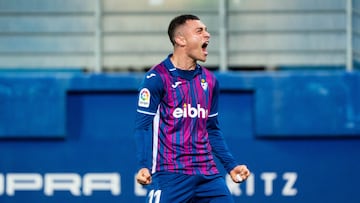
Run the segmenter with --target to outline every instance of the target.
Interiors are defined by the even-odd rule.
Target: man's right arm
[[[152,127],[153,119],[157,111],[160,102],[162,97],[163,84],[160,76],[154,71],[149,71],[145,76],[142,84],[139,90],[139,93],[137,109],[135,124],[135,138],[137,153],[136,155],[138,163],[138,169],[146,168],[151,170],[152,156]]]
[[[151,165],[152,146],[151,125],[154,116],[137,112],[135,124],[135,139],[138,165],[139,169],[144,168],[148,168],[150,171]]]

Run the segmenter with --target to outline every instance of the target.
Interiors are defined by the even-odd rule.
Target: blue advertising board
[[[1,73],[0,80],[0,203],[29,202],[43,203],[116,202],[132,203],[144,202],[147,190],[135,181],[136,165],[133,132],[137,99],[137,89],[143,75],[137,74],[34,73]],[[220,123],[227,143],[234,156],[242,163],[247,164],[252,173],[249,179],[240,185],[231,182],[220,164],[219,167],[236,202],[313,203],[321,202],[334,203],[342,202],[353,203],[360,202],[357,185],[360,180],[360,100],[358,92],[360,85],[360,74],[356,72],[351,74],[340,71],[327,72],[323,71],[301,72],[290,71],[286,72],[218,73],[221,89],[219,112]]]

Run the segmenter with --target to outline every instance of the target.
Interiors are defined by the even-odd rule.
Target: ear
[[[186,45],[186,41],[184,37],[180,34],[177,34],[174,39],[177,45],[180,46],[185,46]]]

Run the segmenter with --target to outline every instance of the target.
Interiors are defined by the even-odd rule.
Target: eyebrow
[[[205,26],[203,27],[198,27],[194,30],[202,30],[200,31],[204,30],[207,31],[207,27]]]

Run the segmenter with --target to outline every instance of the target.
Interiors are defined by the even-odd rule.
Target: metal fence
[[[360,2],[355,0],[356,1],[353,1],[347,0],[352,3],[350,8],[348,10],[352,9],[351,10],[352,15],[351,16],[351,22],[352,22],[351,26],[352,30],[349,33],[350,38],[348,44],[352,44],[353,45],[349,51],[348,56],[349,54],[348,60],[352,65],[351,59],[355,59],[354,60],[357,67],[360,60]]]
[[[135,1],[125,0],[120,1],[116,0],[0,0],[0,68],[41,69],[76,69],[80,68],[98,72],[105,70],[143,70],[162,60],[172,49],[166,34],[168,23],[174,16],[183,13],[192,13],[199,16],[208,27],[212,37],[207,66],[222,70],[235,69],[244,69],[294,67],[345,67],[352,68],[353,59],[359,60],[359,3],[351,0],[293,0],[289,1],[277,0],[184,0],[180,1],[160,0],[139,0]]]

